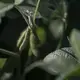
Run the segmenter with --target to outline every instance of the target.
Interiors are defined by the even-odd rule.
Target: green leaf
[[[49,28],[54,38],[60,38],[62,36],[64,29],[64,24],[62,20],[58,19],[56,20],[52,20],[50,23]]]
[[[50,73],[50,74],[54,74],[52,75],[57,74],[61,74],[68,71],[76,66],[78,63],[77,59],[73,56],[72,57],[73,53],[71,53],[71,50],[73,49],[66,47],[65,48],[67,49],[62,48],[57,50],[53,52],[52,52],[45,57],[43,61],[45,63],[43,67],[43,69]]]
[[[0,68],[2,69],[7,59],[8,58],[0,58]]]
[[[14,5],[11,3],[4,3],[0,1],[0,14],[2,14],[6,12],[7,11],[8,11],[13,8]]]
[[[75,29],[73,29],[70,36],[70,41],[71,45],[76,57],[80,60],[80,31]]]

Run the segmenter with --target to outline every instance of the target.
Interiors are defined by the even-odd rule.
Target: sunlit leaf
[[[77,77],[75,78],[80,77],[80,64],[76,66],[72,69],[67,72],[67,73],[62,75],[62,77],[63,75],[62,80],[71,80],[72,77]],[[59,79],[61,78],[60,76]]]
[[[0,58],[0,68],[2,69],[7,59],[8,58]]]
[[[25,0],[26,3],[31,5],[35,6],[38,0]]]
[[[6,73],[6,72],[1,76],[1,80],[6,80],[10,79],[10,78],[12,75],[12,73]]]
[[[75,29],[73,29],[71,33],[70,38],[71,45],[76,57],[80,60],[80,31]]]

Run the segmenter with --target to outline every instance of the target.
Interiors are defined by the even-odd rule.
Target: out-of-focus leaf
[[[0,14],[2,14],[9,10],[13,8],[14,5],[9,3],[4,3],[0,1]]]
[[[67,2],[64,0],[49,0],[51,1],[47,0],[48,1],[45,0],[43,1],[41,1],[39,8],[39,13],[40,11],[41,15],[47,19],[54,18],[52,19],[57,18],[62,18],[60,19],[66,18],[67,14]],[[44,6],[44,7],[43,8],[43,6]]]
[[[2,77],[1,75],[1,80],[6,80],[10,79],[10,78],[12,75],[12,73],[6,73],[6,71],[3,75]]]
[[[8,11],[14,7],[14,3],[16,5],[18,5],[24,1],[22,0],[0,0],[0,15],[1,15]]]
[[[7,59],[8,58],[0,58],[0,68],[2,69]]]
[[[14,3],[14,0],[0,0],[0,2],[7,3]]]
[[[71,77],[80,77],[80,64],[76,66],[65,74],[64,76],[64,73],[62,79],[65,80],[70,80]]]
[[[15,0],[14,4],[16,5],[20,4],[25,0]]]
[[[80,31],[75,29],[73,29],[71,33],[70,38],[71,45],[76,57],[80,60]]]
[[[29,47],[28,55],[29,57],[33,55],[31,54],[33,54],[31,49]]]
[[[62,20],[58,19],[56,20],[52,20],[50,24],[49,28],[53,36],[53,37],[58,38],[60,38],[62,36],[64,29],[64,24]]]

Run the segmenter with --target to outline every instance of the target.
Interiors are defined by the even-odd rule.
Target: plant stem
[[[38,0],[37,3],[35,10],[33,17],[33,21],[35,24],[35,21],[38,9],[39,8],[40,0]]]

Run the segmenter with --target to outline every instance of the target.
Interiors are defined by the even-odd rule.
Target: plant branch
[[[39,8],[40,0],[38,0],[35,10],[33,17],[33,21],[35,24],[35,21],[38,9]]]

